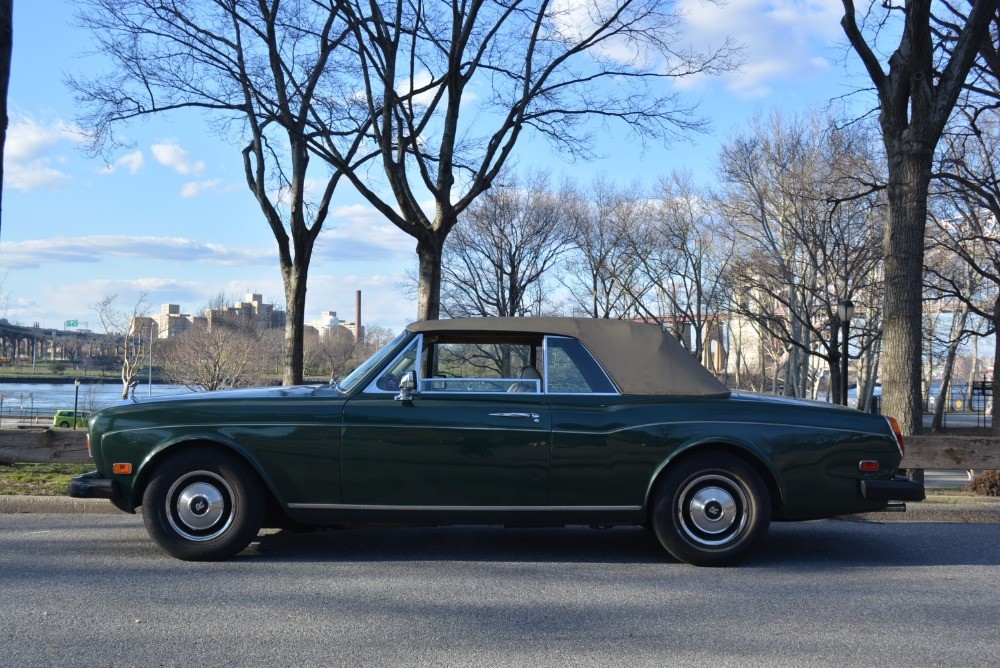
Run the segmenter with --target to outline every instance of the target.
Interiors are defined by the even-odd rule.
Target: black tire
[[[65,422],[60,422],[59,425],[60,428],[67,428],[70,426],[69,423],[64,421]]]
[[[218,450],[188,450],[170,457],[158,465],[144,493],[142,502],[144,522],[150,536],[170,554],[182,560],[203,561],[227,559],[243,550],[258,533],[264,516],[265,504],[262,487],[256,474],[238,457]]]
[[[771,515],[771,498],[759,474],[743,459],[723,451],[689,456],[670,467],[657,487],[651,511],[652,526],[661,545],[678,560],[698,566],[724,566],[740,562],[767,531]]]

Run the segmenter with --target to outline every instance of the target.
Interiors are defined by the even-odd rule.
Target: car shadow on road
[[[304,533],[285,531],[265,532],[241,557],[274,561],[385,562],[414,561],[621,563],[647,564],[678,563],[661,548],[652,532],[636,527],[621,527],[608,530],[597,530],[584,527],[552,528],[475,527],[327,529]],[[1000,525],[982,524],[910,523],[883,524],[862,522],[827,520],[773,525],[768,535],[745,563],[756,566],[779,565],[785,569],[803,568],[814,569],[819,564],[835,567],[966,565],[1000,565]]]

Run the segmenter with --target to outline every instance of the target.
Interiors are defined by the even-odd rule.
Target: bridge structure
[[[13,364],[18,360],[51,361],[115,355],[117,351],[115,344],[108,335],[89,331],[69,330],[12,324],[5,319],[0,319],[0,364]]]

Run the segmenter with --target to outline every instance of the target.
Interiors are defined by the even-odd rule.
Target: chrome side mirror
[[[412,396],[417,387],[417,380],[416,371],[412,370],[407,372],[400,378],[399,385],[399,393],[395,396],[395,400],[400,401],[408,401],[412,400]]]

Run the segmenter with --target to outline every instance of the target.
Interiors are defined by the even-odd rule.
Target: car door
[[[577,339],[549,336],[545,340],[546,391],[552,413],[553,435],[552,464],[550,478],[550,504],[559,507],[589,507],[620,508],[641,505],[643,492],[650,473],[650,453],[644,445],[641,433],[633,430],[641,413],[630,400],[624,399],[599,364]]]
[[[398,507],[509,508],[542,507],[547,503],[551,428],[550,410],[541,389],[541,381],[505,377],[473,378],[458,376],[422,377],[433,373],[434,356],[424,349],[419,337],[362,393],[348,401],[344,415],[342,467],[344,503],[349,505]],[[418,387],[409,400],[397,399],[398,376],[419,368]]]

